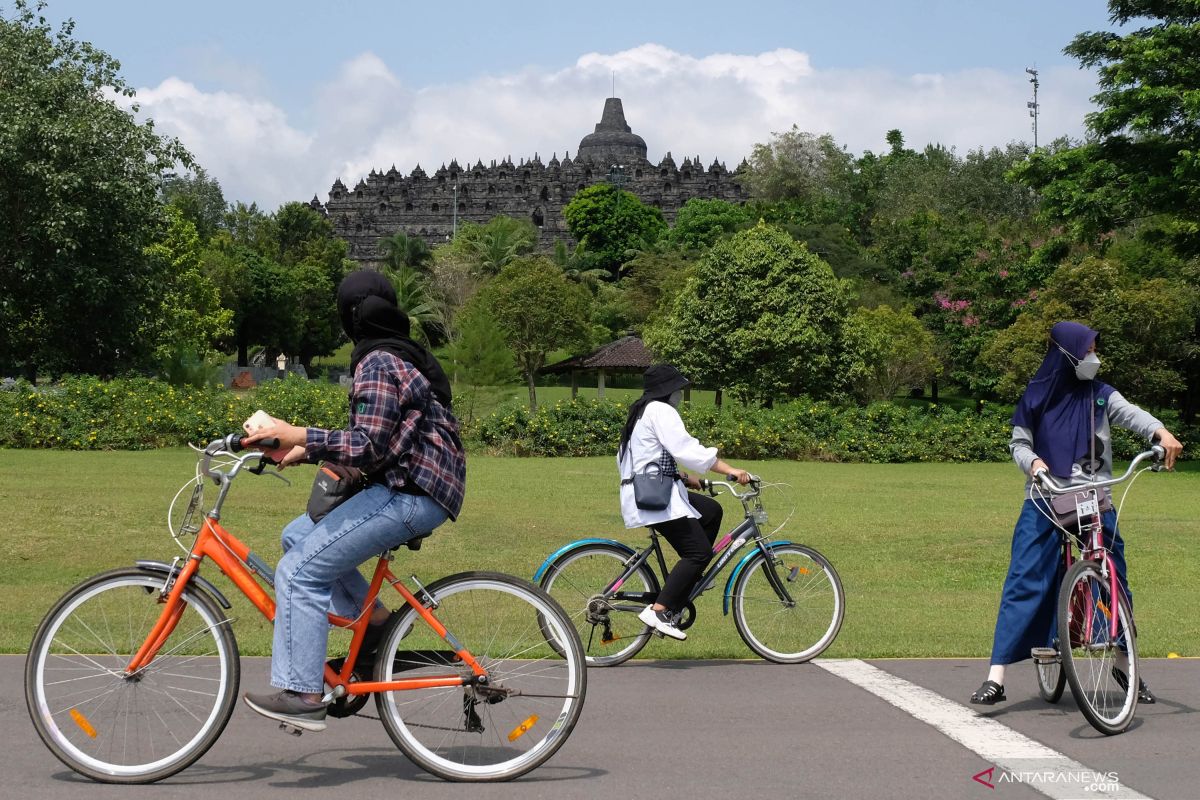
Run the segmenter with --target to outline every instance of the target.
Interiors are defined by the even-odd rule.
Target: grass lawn
[[[852,465],[771,461],[743,464],[768,480],[791,484],[766,494],[766,505],[776,525],[796,508],[781,536],[815,546],[831,559],[842,576],[848,598],[845,624],[829,656],[987,656],[1013,527],[1021,497],[1021,477],[1011,465]],[[180,553],[165,530],[166,504],[193,472],[194,456],[189,450],[175,449],[149,452],[0,451],[0,594],[4,599],[0,631],[0,652],[24,652],[41,617],[63,590],[94,573],[145,558],[169,561]],[[606,536],[639,546],[646,540],[642,531],[622,528],[616,500],[616,472],[611,458],[513,459],[471,456],[465,509],[458,523],[445,525],[417,554],[401,549],[395,569],[400,576],[415,572],[424,582],[455,571],[484,568],[530,577],[547,554],[579,536]],[[1123,518],[1144,655],[1200,656],[1200,618],[1186,611],[1200,604],[1200,546],[1195,521],[1200,514],[1200,464],[1176,475],[1144,475],[1135,486]],[[269,561],[279,557],[278,531],[305,506],[312,468],[287,471],[294,485],[243,475],[226,503],[223,522]],[[648,657],[750,657],[729,619],[720,617],[720,588],[702,598],[698,620],[685,643],[654,641],[643,653]],[[269,628],[211,565],[203,572],[234,600],[235,630],[245,653],[269,652]],[[725,498],[726,528],[738,518],[739,507]]]

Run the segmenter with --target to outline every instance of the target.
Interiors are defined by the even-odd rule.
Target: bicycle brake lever
[[[290,487],[292,485],[289,479],[288,479],[282,475],[277,471],[263,473],[277,479],[278,479]]]

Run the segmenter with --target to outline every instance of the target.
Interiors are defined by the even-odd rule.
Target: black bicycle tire
[[[383,726],[394,743],[413,763],[430,773],[449,781],[462,782],[502,782],[517,778],[540,766],[553,756],[570,737],[579,719],[586,697],[587,668],[581,645],[569,616],[551,596],[535,584],[508,574],[480,571],[470,571],[447,576],[431,583],[425,587],[427,595],[435,598],[442,589],[457,582],[486,581],[505,583],[537,595],[559,618],[559,625],[570,634],[573,654],[580,666],[579,674],[578,702],[571,705],[570,716],[560,724],[562,734],[534,760],[518,769],[497,776],[466,776],[446,770],[412,747],[392,721],[390,710],[385,706],[387,693],[381,692],[376,695],[377,710]],[[394,629],[408,627],[410,618],[417,613],[413,608],[406,608],[393,616],[381,640],[381,652],[391,639]],[[381,660],[377,667],[376,680],[383,679],[384,664]]]
[[[1060,661],[1054,663],[1057,670],[1057,677],[1052,687],[1044,680],[1043,665],[1035,661],[1035,671],[1040,697],[1048,703],[1057,704],[1061,698],[1067,682],[1066,675],[1062,665],[1060,655]]]
[[[1090,560],[1081,560],[1074,564],[1063,579],[1058,596],[1058,633],[1060,642],[1066,642],[1068,646],[1061,648],[1063,669],[1078,707],[1093,728],[1106,735],[1116,735],[1126,731],[1136,716],[1138,697],[1137,683],[1139,676],[1136,668],[1136,641],[1132,629],[1132,613],[1123,592],[1118,592],[1118,619],[1123,618],[1129,621],[1128,636],[1133,651],[1131,660],[1135,666],[1130,684],[1127,690],[1129,709],[1127,718],[1115,724],[1103,719],[1092,707],[1088,700],[1086,690],[1076,668],[1071,650],[1069,605],[1071,591],[1080,576],[1086,572],[1094,573],[1094,579],[1107,582],[1096,563]]]
[[[596,543],[571,550],[559,556],[547,569],[539,582],[539,586],[549,593],[549,585],[562,570],[562,566],[591,553],[608,553],[620,560],[629,559],[629,553],[622,549],[604,543]],[[610,667],[617,666],[635,657],[649,643],[652,633],[649,627],[645,627],[642,633],[631,647],[614,656],[592,657],[585,652],[585,658],[589,667]],[[633,573],[639,575],[652,593],[656,594],[662,589],[656,574],[647,564],[643,564]],[[612,575],[613,580],[620,576],[620,571]]]
[[[56,602],[42,619],[31,642],[25,668],[25,699],[30,717],[38,736],[56,758],[76,772],[99,782],[130,785],[154,783],[178,773],[192,765],[207,752],[223,733],[235,708],[240,686],[240,661],[236,639],[221,606],[198,585],[187,586],[184,596],[188,603],[203,606],[217,619],[224,622],[214,628],[232,654],[226,684],[229,689],[216,723],[185,758],[144,775],[114,775],[98,771],[76,761],[55,742],[40,716],[36,713],[35,678],[42,642],[57,616],[80,594],[106,582],[134,577],[146,579],[146,586],[162,586],[162,575],[152,575],[141,569],[131,567],[111,570],[91,577],[71,588]]]
[[[765,560],[761,552],[756,553],[743,568],[733,588],[732,605],[735,625],[739,634],[747,646],[762,658],[777,663],[793,664],[806,662],[820,655],[836,640],[844,620],[846,601],[840,577],[830,561],[814,548],[806,545],[791,543],[777,546],[771,552],[799,551],[819,565],[829,577],[837,598],[836,617],[821,639],[799,653],[788,656],[761,646],[744,616],[742,601],[746,584]]]

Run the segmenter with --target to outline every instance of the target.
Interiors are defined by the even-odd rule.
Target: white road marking
[[[1007,772],[1009,781],[1016,782],[1013,777],[1024,775],[1023,784],[1055,800],[1079,800],[1083,798],[1112,798],[1122,800],[1151,800],[1147,796],[1125,786],[1114,787],[1104,777],[1108,770],[1090,768],[996,721],[931,691],[856,659],[818,659],[812,663],[877,696],[942,733],[995,765],[996,769],[978,780],[1003,785],[1002,776]],[[1100,780],[1090,784],[1064,778],[1048,778],[1049,774],[1064,776],[1079,776],[1085,773],[1097,774]]]

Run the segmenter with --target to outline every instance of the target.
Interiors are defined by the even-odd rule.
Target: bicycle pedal
[[[296,737],[298,737],[302,735],[304,731],[298,727],[291,726],[286,723],[281,722],[279,725],[279,729]]]
[[[1059,653],[1055,648],[1047,647],[1036,647],[1031,649],[1031,656],[1036,663],[1041,664],[1046,664],[1057,663],[1060,659]]]

